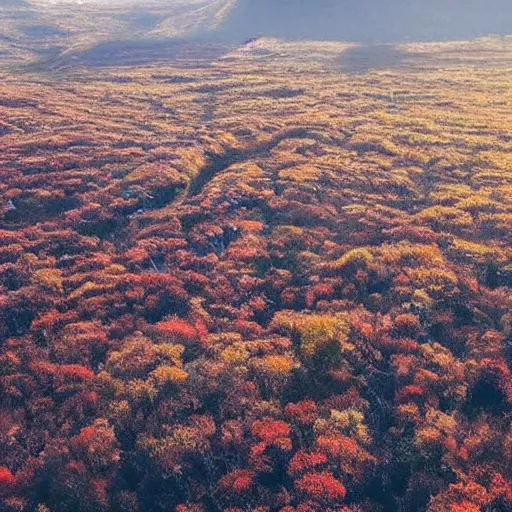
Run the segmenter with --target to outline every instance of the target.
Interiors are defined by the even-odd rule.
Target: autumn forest
[[[192,40],[161,47],[124,47],[105,41],[111,61],[96,49],[51,58],[43,65],[13,62],[30,51],[0,38],[0,142],[0,512],[511,512],[512,503],[512,38],[495,36],[469,41],[366,46],[344,42],[312,42],[257,38],[238,45]]]

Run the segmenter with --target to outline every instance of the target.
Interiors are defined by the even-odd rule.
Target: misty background
[[[259,35],[290,38],[325,39],[338,39],[367,42],[396,42],[465,39],[491,34],[512,34],[512,0],[240,0],[227,19],[223,29],[223,35],[233,37],[255,36]]]
[[[140,21],[142,29],[154,30],[161,35],[172,35],[170,31],[160,30],[157,24],[184,26],[180,18],[185,16],[190,35],[207,35],[232,41],[261,36],[296,39],[341,40],[371,43],[468,39],[491,34],[512,34],[512,0],[0,0],[0,5],[30,5],[49,10],[58,17],[60,10],[75,6],[91,10],[122,9],[133,12],[135,21]],[[130,38],[130,30],[126,30],[125,37]]]
[[[207,63],[246,41],[261,37],[300,40],[334,40],[361,43],[364,48],[344,55],[350,69],[396,65],[403,62],[405,56],[393,46],[400,43],[437,41],[470,40],[483,36],[512,34],[512,0],[0,0],[0,67],[22,66],[53,71],[73,66],[135,65],[147,62],[184,60]]]

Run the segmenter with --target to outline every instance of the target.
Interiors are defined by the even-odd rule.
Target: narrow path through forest
[[[266,156],[277,146],[286,139],[314,139],[321,142],[342,146],[348,141],[350,134],[346,133],[340,138],[329,135],[322,134],[319,128],[313,127],[297,127],[284,130],[252,146],[247,146],[237,149],[232,149],[220,155],[216,155],[211,158],[208,164],[201,169],[192,179],[188,187],[186,197],[193,197],[199,195],[210,181],[232,165],[237,163],[241,163],[257,157]]]

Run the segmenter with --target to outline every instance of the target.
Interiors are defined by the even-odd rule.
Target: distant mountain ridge
[[[321,39],[372,42],[390,42],[467,39],[490,34],[503,34],[512,33],[512,2],[508,0],[361,0],[238,0],[217,33],[224,37],[238,39],[261,36],[296,39]]]
[[[0,69],[36,64],[37,69],[53,70],[76,65],[102,65],[167,60],[174,60],[183,56],[201,58],[202,48],[207,56],[221,52],[223,46],[229,47],[254,38],[265,37],[282,39],[335,40],[372,44],[424,41],[468,40],[489,34],[512,34],[512,2],[508,0],[229,0],[78,0],[76,4],[68,0],[0,0]],[[213,43],[211,52],[207,46]]]

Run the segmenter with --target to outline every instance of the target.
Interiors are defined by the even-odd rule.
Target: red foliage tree
[[[325,454],[318,452],[307,452],[300,450],[294,454],[288,465],[288,470],[290,474],[294,474],[301,473],[305,471],[309,471],[317,469],[317,467],[326,464],[328,460]]]
[[[16,478],[7,467],[0,466],[0,489],[3,488],[7,489],[10,488],[14,487],[16,483]]]
[[[346,495],[346,487],[329,472],[311,472],[296,480],[295,485],[298,491],[313,499],[328,502],[338,502],[343,500]]]
[[[303,425],[308,425],[313,424],[318,417],[317,407],[315,403],[311,400],[307,400],[295,404],[291,403],[287,404],[285,408],[285,412],[287,416],[291,419]]]
[[[254,483],[255,473],[250,470],[246,470],[238,469],[240,470],[235,470],[221,478],[219,482],[219,488],[228,493],[233,493],[237,495],[250,491]]]

